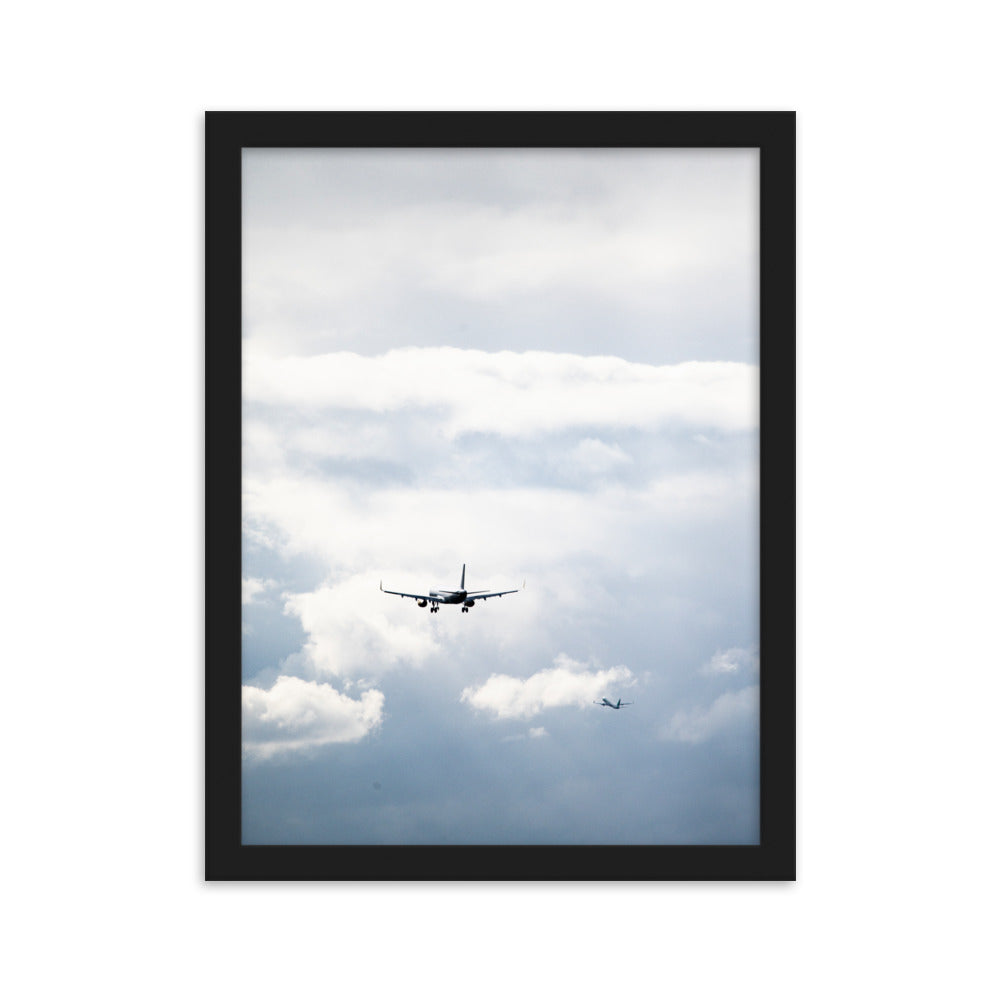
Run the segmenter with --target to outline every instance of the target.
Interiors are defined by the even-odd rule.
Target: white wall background
[[[3,905],[6,919],[4,976],[10,996],[76,995],[90,985],[106,996],[392,996],[428,992],[449,996],[984,996],[995,991],[997,629],[998,233],[995,16],[987,3],[698,4],[372,3],[364,11],[332,3],[141,5],[99,2],[18,7],[6,13],[2,49],[0,393],[3,433]],[[203,885],[202,880],[202,113],[204,109],[510,108],[795,109],[799,116],[799,881],[794,885]]]

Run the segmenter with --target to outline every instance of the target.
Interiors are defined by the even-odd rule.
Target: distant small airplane
[[[426,607],[429,603],[431,613],[439,612],[439,604],[462,604],[462,613],[467,613],[474,605],[476,601],[502,596],[519,591],[513,590],[499,592],[477,591],[470,592],[465,590],[465,564],[463,564],[460,585],[460,589],[454,591],[444,590],[431,590],[429,594],[421,595],[385,590],[380,580],[380,590],[384,593],[415,599],[419,607]]]
[[[610,702],[607,698],[603,698],[600,702],[594,702],[594,704],[603,707],[608,707],[612,709],[618,710],[622,707],[633,704],[633,703],[623,703],[619,697],[617,703]]]

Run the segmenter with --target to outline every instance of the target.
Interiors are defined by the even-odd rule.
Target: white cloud
[[[661,736],[664,740],[691,743],[701,743],[723,732],[746,724],[757,719],[759,710],[759,686],[753,685],[736,692],[727,692],[721,695],[706,709],[694,709],[688,712],[678,711],[661,731]]]
[[[471,431],[520,436],[589,426],[651,428],[676,423],[732,430],[754,429],[758,422],[758,367],[738,362],[692,362],[653,366],[607,356],[587,356],[535,351],[516,353],[436,347],[395,349],[373,358],[345,351],[308,357],[271,358],[248,353],[243,368],[244,398],[251,401],[302,408],[331,408],[383,413],[412,409],[420,411],[415,417],[441,426],[449,437]]]
[[[385,286],[385,275],[461,299],[491,302],[503,297],[554,288],[622,296],[624,289],[637,296],[658,283],[673,282],[724,261],[750,262],[754,253],[751,197],[737,206],[744,216],[736,226],[731,215],[709,232],[702,217],[700,226],[664,228],[663,220],[650,220],[649,205],[625,215],[619,202],[604,219],[593,218],[602,208],[591,201],[569,213],[555,208],[520,209],[462,206],[446,202],[367,217],[359,224],[307,230],[247,226],[248,296],[255,309],[264,309],[291,287],[300,295],[337,303],[374,295]]]
[[[633,463],[632,457],[616,444],[610,445],[598,439],[586,438],[573,449],[569,456],[569,464],[578,471],[588,475],[602,475],[612,472],[616,469]]]
[[[638,462],[616,442],[616,434],[589,430],[563,450],[535,451],[533,442],[497,440],[458,451],[448,438],[452,424],[472,423],[492,385],[517,397],[493,428],[504,434],[534,426],[529,410],[549,421],[621,419],[619,407],[609,404],[601,414],[595,401],[606,390],[628,395],[647,380],[655,390],[654,411],[669,394],[662,384],[691,367],[635,365],[613,358],[436,349],[391,352],[376,358],[342,355],[274,362],[249,367],[247,392],[295,403],[290,407],[257,407],[244,423],[244,517],[249,540],[277,554],[318,564],[331,580],[313,594],[297,594],[285,604],[309,635],[308,655],[316,675],[360,676],[402,663],[423,664],[457,626],[447,611],[423,621],[412,601],[385,598],[377,592],[379,577],[392,589],[426,593],[430,586],[456,587],[461,563],[469,562],[469,587],[511,588],[529,577],[530,597],[515,596],[474,609],[479,634],[499,643],[516,634],[537,636],[556,613],[614,606],[603,581],[610,567],[626,566],[636,581],[654,572],[658,581],[710,572],[693,554],[694,539],[752,508],[757,494],[755,455],[751,439],[729,461],[685,467],[665,466],[663,454],[644,452],[639,485],[613,476]],[[564,472],[584,489],[534,483],[513,465],[513,456],[529,455],[526,466]],[[379,463],[402,472],[398,479],[350,478],[344,470]],[[366,407],[357,418],[307,408],[311,398]],[[744,396],[757,370],[737,364],[721,368],[738,374]],[[324,362],[348,358],[351,371],[329,370],[337,386],[327,384]]]
[[[547,731],[544,727],[532,727],[526,732],[520,732],[506,735],[502,737],[502,742],[506,743],[513,742],[520,742],[528,740],[536,740],[544,738],[549,735]]]
[[[280,676],[269,691],[245,684],[242,690],[243,733],[243,753],[250,758],[266,758],[278,753],[309,749],[333,743],[357,742],[381,723],[384,695],[376,690],[367,690],[355,701],[333,689],[329,684],[312,682],[289,676]]]
[[[582,302],[606,306],[611,314],[636,313],[671,336],[671,319],[716,314],[735,299],[733,312],[755,316],[757,240],[757,152],[748,150],[471,151],[325,151],[322,163],[312,151],[245,152],[244,297],[249,337],[254,344],[284,349],[289,342],[310,348],[359,336],[385,325],[404,307],[410,319],[409,332],[425,323],[447,330],[456,310],[471,309],[484,316],[508,313],[516,301],[560,298],[571,307]],[[726,295],[704,295],[707,282],[725,285]]]
[[[707,675],[731,675],[741,671],[757,672],[759,668],[759,654],[755,647],[748,649],[737,647],[733,647],[722,651],[717,651],[710,660],[700,668],[700,672]]]
[[[733,572],[730,549],[706,560],[699,540],[732,518],[756,495],[752,476],[703,472],[675,476],[639,489],[617,486],[588,493],[548,488],[429,488],[356,489],[305,474],[247,478],[244,497],[245,515],[272,536],[271,550],[289,559],[307,558],[328,579],[285,596],[285,611],[300,623],[307,639],[286,672],[316,679],[377,677],[389,670],[434,665],[445,650],[458,648],[473,664],[480,652],[503,651],[509,662],[523,663],[530,650],[565,648],[566,627],[611,628],[623,601],[648,600],[651,585],[674,617],[680,612],[669,602],[700,587],[702,602],[714,592],[706,584],[716,571]],[[527,590],[477,605],[468,616],[448,607],[433,616],[410,600],[379,593],[380,578],[388,589],[426,594],[433,587],[457,588],[462,563],[468,563],[466,582],[471,589],[516,589],[527,578]],[[609,589],[609,579],[619,577],[625,566],[635,589]],[[756,585],[753,566],[743,570],[748,588]],[[707,614],[701,605],[685,609],[685,616]],[[479,678],[467,674],[463,686]]]
[[[314,591],[286,596],[285,611],[299,619],[309,637],[303,651],[315,672],[322,676],[352,677],[377,674],[402,663],[419,664],[437,649],[435,635],[424,618],[411,615],[408,621],[389,616],[399,598],[389,598],[379,592],[376,583],[369,575],[351,577],[336,583],[329,583]],[[412,601],[406,601],[411,610],[417,610]]]
[[[394,590],[443,585],[468,561],[476,582],[472,587],[517,585],[526,574],[537,575],[540,567],[590,549],[638,568],[650,563],[662,566],[663,556],[648,543],[652,531],[662,538],[664,530],[686,531],[744,508],[756,495],[755,475],[741,468],[730,472],[703,472],[672,475],[635,490],[616,486],[589,493],[537,487],[396,488],[355,492],[338,484],[301,475],[247,476],[244,480],[244,511],[259,525],[270,524],[271,546],[280,544],[286,555],[303,554],[323,559],[347,572],[376,569]],[[394,564],[407,573],[402,580],[389,575]],[[407,575],[418,573],[422,576],[407,584]]]
[[[631,686],[635,682],[631,671],[623,665],[603,670],[587,671],[584,664],[573,660],[564,654],[559,654],[555,659],[555,667],[538,672],[523,680],[504,674],[494,674],[481,686],[464,688],[460,699],[474,708],[495,713],[498,718],[530,718],[549,708],[562,707],[585,707],[605,694],[609,687]]]
[[[242,578],[242,604],[246,605],[254,602],[259,594],[273,584],[273,581],[256,578]]]

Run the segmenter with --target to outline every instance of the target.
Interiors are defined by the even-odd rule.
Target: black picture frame
[[[795,112],[210,112],[206,113],[205,246],[206,579],[205,708],[205,880],[462,881],[543,880],[547,881],[794,880],[795,866]],[[521,846],[258,846],[241,844],[241,155],[246,147],[757,147],[760,157],[760,841],[756,846],[651,845]]]

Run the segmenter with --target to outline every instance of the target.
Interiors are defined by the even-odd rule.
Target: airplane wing
[[[388,590],[383,588],[380,581],[380,590],[384,593],[400,596],[406,598],[411,598],[416,600],[431,601],[436,600],[428,595],[419,595]]]
[[[485,600],[492,597],[502,596],[508,594],[518,592],[518,589],[499,592],[488,592],[480,594],[468,593],[467,600],[472,601]]]

